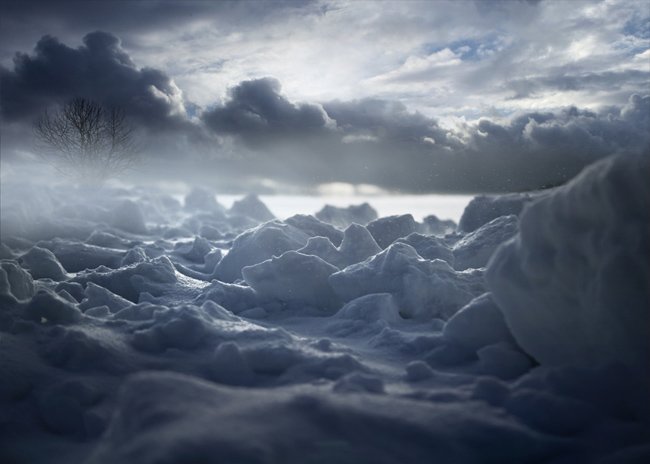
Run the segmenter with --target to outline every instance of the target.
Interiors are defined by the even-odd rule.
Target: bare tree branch
[[[56,112],[45,111],[34,124],[34,134],[38,143],[38,154],[64,174],[71,174],[86,180],[95,181],[102,181],[109,177],[114,177],[122,173],[133,165],[138,158],[140,151],[135,139],[134,127],[130,125],[122,108],[107,108],[93,101],[82,98],[75,98],[66,104],[63,108]]]

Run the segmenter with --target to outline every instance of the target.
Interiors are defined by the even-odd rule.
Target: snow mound
[[[250,194],[239,200],[235,201],[229,211],[229,214],[236,214],[246,216],[256,220],[260,222],[264,222],[275,219],[275,217],[264,203],[254,194]]]
[[[314,215],[320,220],[333,225],[341,229],[344,229],[354,223],[365,225],[378,218],[376,210],[366,202],[359,205],[351,205],[344,208],[330,205],[326,205]]]
[[[453,248],[454,266],[457,270],[464,270],[470,268],[481,268],[486,266],[490,258],[496,249],[503,243],[515,235],[518,230],[518,220],[517,216],[511,215],[499,217],[483,225],[470,233],[455,243]]]
[[[343,237],[343,233],[338,229],[327,223],[321,221],[310,215],[297,214],[286,219],[284,222],[302,231],[312,237],[327,237],[335,246],[339,246]]]
[[[76,322],[80,320],[83,315],[76,305],[58,295],[46,290],[39,290],[31,300],[25,309],[24,314],[25,318],[34,320],[38,322],[63,324]]]
[[[456,231],[457,225],[454,221],[450,220],[443,220],[439,219],[436,215],[429,215],[424,217],[421,226],[422,232],[428,235],[443,236],[449,233]]]
[[[427,236],[416,233],[412,233],[406,237],[400,238],[395,241],[395,243],[405,243],[413,247],[421,257],[429,260],[440,259],[445,261],[453,266],[454,262],[454,255],[451,250],[444,241],[434,236]]]
[[[114,270],[106,268],[100,268],[90,271],[79,273],[72,281],[84,284],[91,282],[99,286],[103,287],[129,301],[136,303],[141,292],[148,292],[155,296],[162,295],[167,289],[174,288],[178,280],[174,267],[167,257],[162,257]]]
[[[27,269],[34,279],[49,278],[56,281],[66,280],[67,276],[66,271],[61,265],[54,254],[49,250],[35,246],[20,257],[20,263]]]
[[[121,230],[135,234],[147,234],[147,229],[143,213],[138,203],[131,200],[125,200],[115,206],[111,213],[111,225]]]
[[[205,287],[195,301],[200,304],[207,301],[211,301],[220,305],[232,312],[238,314],[256,307],[261,303],[257,292],[247,285],[241,285],[230,283],[226,283],[214,280],[211,284]]]
[[[0,297],[7,297],[11,301],[20,301],[29,299],[34,295],[35,289],[32,276],[18,265],[15,261],[7,260],[2,260],[0,263]]]
[[[122,259],[127,251],[97,246],[75,241],[56,238],[54,240],[37,243],[39,247],[49,249],[65,269],[69,272],[77,272],[104,266],[114,269],[120,267]]]
[[[352,224],[343,232],[343,238],[339,247],[335,247],[329,239],[325,237],[311,237],[305,246],[299,250],[300,253],[318,256],[325,261],[341,269],[364,260],[373,255],[381,251],[378,245],[365,227],[357,224]]]
[[[329,276],[340,269],[315,256],[302,254],[295,251],[288,251],[282,255],[242,269],[243,278],[263,299],[275,299],[293,306],[303,305],[330,310],[340,307],[340,301],[333,291],[328,282]]]
[[[350,224],[344,231],[343,239],[338,250],[339,250],[347,265],[354,264],[364,260],[380,252],[381,249],[370,233],[367,228],[362,225],[356,224]]]
[[[212,251],[212,247],[209,241],[202,237],[196,237],[191,243],[183,243],[179,242],[176,244],[174,252],[179,255],[193,262],[203,263],[206,255],[207,255]]]
[[[414,248],[404,243],[394,243],[386,249],[363,262],[352,265],[332,275],[329,280],[336,294],[344,301],[350,301],[361,296],[373,293],[390,293],[395,297],[400,307],[402,316],[407,318],[426,319],[434,317],[447,319],[470,300],[483,292],[482,275],[477,271],[464,273],[454,271],[445,261],[439,260],[430,261],[420,257]]]
[[[474,299],[452,316],[445,325],[443,332],[445,340],[458,345],[474,353],[483,347],[505,341],[514,342],[500,309],[496,306],[490,294],[486,293]]]
[[[399,307],[393,295],[389,293],[375,293],[373,294],[365,295],[350,301],[343,306],[336,314],[336,318],[374,322],[380,320],[389,323],[397,323],[403,320],[400,314]]]
[[[294,226],[276,220],[267,222],[255,228],[244,232],[236,237],[227,255],[220,261],[215,270],[217,278],[224,282],[233,282],[241,277],[241,268],[252,265],[282,254],[287,251],[296,250],[303,247],[310,236]]]
[[[383,217],[370,222],[366,227],[382,250],[386,248],[398,238],[405,237],[416,231],[417,227],[416,222],[411,214],[398,215]]]
[[[650,368],[650,338],[647,331],[650,326],[650,228],[650,157],[621,156],[606,159],[587,168],[567,185],[529,205],[520,217],[520,230],[516,238],[500,248],[489,263],[486,276],[489,287],[519,345],[543,365],[595,366],[617,361],[646,370]]]
[[[105,288],[89,281],[86,285],[84,292],[84,298],[79,305],[79,307],[82,311],[86,311],[88,309],[102,306],[106,306],[111,312],[115,313],[127,307],[132,305],[132,303],[124,298],[111,292]]]
[[[519,216],[525,206],[532,201],[547,194],[548,193],[513,193],[501,195],[482,195],[474,197],[466,207],[462,215],[458,225],[458,229],[463,232],[468,233],[473,231],[496,218],[501,216],[514,215]]]
[[[194,187],[185,197],[184,202],[185,209],[197,211],[205,211],[217,213],[225,213],[225,208],[218,202],[214,193],[206,189],[198,187]]]

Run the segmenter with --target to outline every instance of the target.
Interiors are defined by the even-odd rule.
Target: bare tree
[[[127,121],[123,108],[107,108],[94,101],[83,98],[74,98],[57,111],[53,112],[45,111],[34,125],[34,133],[38,142],[38,154],[64,174],[75,176],[88,181],[101,181],[107,178],[118,176],[133,165],[140,153],[135,140],[134,127]]]

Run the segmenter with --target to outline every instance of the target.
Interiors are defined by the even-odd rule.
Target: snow
[[[619,157],[604,160],[591,166],[565,187],[531,204],[520,217],[520,233],[497,251],[488,267],[486,278],[494,299],[504,313],[507,322],[519,345],[543,365],[569,365],[595,367],[612,362],[619,362],[648,371],[650,348],[648,329],[650,325],[650,214],[650,162],[648,157]]]
[[[376,219],[368,224],[367,228],[379,246],[384,249],[399,238],[407,236],[416,231],[417,225],[411,214],[404,214]]]
[[[217,200],[214,193],[207,189],[195,187],[185,196],[184,203],[184,207],[189,210],[207,211],[221,213],[225,211],[225,208]]]
[[[289,214],[269,203],[280,219],[273,219],[264,197],[246,196],[225,209],[210,189],[193,188],[182,203],[154,187],[88,189],[3,182],[0,214],[0,463],[181,463],[185,462],[288,463],[327,462],[355,463],[490,462],[645,462],[649,459],[650,411],[648,364],[650,220],[648,159],[612,158],[592,167],[568,185],[546,192],[481,197],[469,204],[459,227],[408,197],[398,210],[395,198],[388,217],[378,218],[374,207],[358,201]]]
[[[305,246],[298,251],[304,254],[317,256],[329,263],[341,269],[364,260],[372,256],[381,251],[374,239],[365,227],[358,224],[352,224],[347,227],[343,233],[343,237],[340,241],[340,246],[336,247],[332,243],[329,238],[318,236],[310,238]]]
[[[498,217],[492,220],[466,235],[453,245],[453,265],[458,270],[463,270],[471,268],[482,268],[486,266],[490,258],[496,249],[503,243],[515,235],[518,230],[518,220],[516,216],[512,215]]]
[[[527,204],[540,197],[544,196],[547,192],[536,192],[534,193],[516,193],[500,195],[481,195],[473,198],[465,208],[458,224],[458,229],[463,232],[468,233],[473,231],[496,218],[503,216],[513,215],[518,216]]]
[[[30,298],[34,295],[34,282],[32,276],[15,262],[10,260],[4,260],[0,262],[0,296],[7,297],[12,300],[26,300]]]
[[[326,222],[343,229],[354,223],[362,225],[366,225],[370,222],[378,218],[377,212],[367,202],[357,205],[351,205],[347,207],[338,207],[330,205],[326,205],[319,211],[315,215],[316,218],[324,222]]]
[[[47,278],[58,281],[65,280],[67,276],[65,270],[52,252],[46,249],[34,246],[20,257],[20,263],[27,269],[34,279]]]
[[[287,251],[281,255],[251,266],[243,267],[242,274],[244,279],[263,299],[274,299],[296,306],[308,306],[333,310],[339,306],[340,302],[328,282],[328,277],[339,269],[314,255],[307,255],[294,251]]]
[[[397,239],[395,243],[405,243],[413,247],[421,257],[430,260],[441,259],[453,266],[454,264],[454,254],[443,240],[433,235],[424,235],[414,232],[405,237]]]
[[[263,202],[261,202],[257,196],[250,194],[239,200],[235,201],[229,210],[230,215],[231,214],[247,216],[258,221],[263,222],[275,219],[276,218]]]
[[[130,232],[134,234],[147,234],[147,229],[143,213],[139,205],[131,200],[128,199],[115,206],[111,213],[111,225],[127,232]]]
[[[269,221],[238,236],[234,241],[228,253],[216,267],[216,278],[225,282],[233,282],[241,277],[241,271],[243,267],[259,263],[274,256],[279,256],[286,251],[299,249],[305,245],[309,237],[305,232],[289,224],[278,221]]]
[[[45,290],[39,290],[32,298],[22,314],[27,319],[45,323],[67,324],[77,322],[81,319],[81,313],[76,305],[56,294]]]
[[[485,293],[471,301],[452,316],[447,322],[443,330],[443,336],[447,342],[459,345],[468,350],[475,352],[481,348],[504,341],[515,342],[506,324],[501,309],[497,307],[489,293]]]
[[[422,319],[436,317],[446,319],[474,297],[483,292],[482,278],[480,272],[462,273],[454,271],[445,261],[439,260],[432,261],[421,258],[413,247],[405,243],[395,243],[376,255],[360,263],[352,265],[332,275],[329,280],[334,292],[345,302],[372,293],[391,293],[397,300],[404,317]]]

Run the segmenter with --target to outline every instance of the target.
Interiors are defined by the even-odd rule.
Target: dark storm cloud
[[[313,3],[313,0],[281,0],[269,2],[255,2],[232,0],[215,1],[197,0],[70,0],[63,1],[42,0],[4,0],[0,7],[2,15],[2,26],[0,30],[0,55],[10,53],[17,49],[24,49],[40,37],[46,31],[67,39],[80,36],[91,30],[101,29],[109,30],[123,38],[152,31],[157,31],[211,17],[225,19],[222,27],[239,27],[265,20],[274,15],[281,15],[284,10],[302,8]]]
[[[505,122],[487,118],[452,129],[441,126],[437,120],[412,111],[398,101],[373,98],[319,103],[294,101],[282,92],[280,82],[272,78],[245,80],[231,87],[224,102],[204,109],[186,101],[172,79],[161,70],[138,67],[113,34],[96,32],[86,35],[80,48],[69,47],[51,36],[42,37],[32,54],[17,53],[12,69],[0,68],[3,158],[9,145],[17,147],[26,140],[32,120],[44,109],[78,95],[123,107],[149,134],[150,170],[161,175],[219,177],[241,185],[259,185],[263,179],[305,188],[327,182],[365,183],[408,192],[462,192],[527,190],[560,183],[575,175],[581,168],[599,158],[614,153],[637,153],[649,150],[650,96],[633,95],[624,107],[607,107],[595,112],[571,107],[557,112],[532,112],[518,115]],[[166,158],[157,164],[152,160]]]
[[[2,83],[0,102],[3,120],[10,122],[20,120],[30,121],[47,107],[62,103],[76,96],[89,98],[107,105],[124,107],[130,116],[136,118],[142,126],[154,129],[166,129],[184,125],[185,121],[181,114],[183,110],[181,94],[169,77],[163,71],[148,68],[138,69],[126,52],[121,49],[119,39],[110,33],[94,32],[84,36],[82,47],[71,48],[48,35],[39,40],[32,55],[21,53],[15,54],[13,71],[0,67],[0,76]]]
[[[519,115],[506,124],[500,124],[484,118],[470,130],[464,157],[472,163],[467,173],[469,184],[482,189],[492,190],[500,182],[501,188],[509,190],[531,189],[559,184],[576,175],[582,168],[600,158],[613,154],[629,154],[644,153],[650,156],[650,134],[647,129],[650,124],[650,96],[632,95],[624,108],[608,107],[597,112],[582,110],[572,107],[553,113],[528,113]]]
[[[573,107],[557,112],[533,112],[518,115],[505,124],[484,118],[459,130],[444,129],[436,120],[408,110],[402,103],[376,99],[331,102],[321,105],[292,102],[283,95],[278,82],[269,78],[243,82],[231,89],[225,103],[205,113],[203,117],[210,129],[221,135],[233,136],[251,151],[241,162],[234,161],[231,170],[262,178],[270,178],[297,185],[331,182],[367,183],[405,191],[494,191],[527,190],[559,184],[569,179],[592,161],[614,153],[638,153],[648,149],[650,136],[647,132],[650,98],[633,95],[625,108],[609,107],[597,112],[581,110]]]
[[[368,98],[350,101],[337,101],[321,104],[292,102],[282,94],[280,83],[271,77],[241,82],[229,90],[226,102],[205,112],[202,117],[208,127],[217,133],[237,136],[246,143],[272,142],[283,138],[300,139],[311,136],[336,139],[344,143],[369,141],[378,142],[401,142],[419,145],[430,145],[440,142],[447,143],[446,132],[440,129],[437,122],[416,112],[409,112],[405,105],[399,102]]]
[[[229,90],[229,98],[223,106],[218,106],[203,114],[203,119],[208,127],[219,133],[237,136],[246,143],[255,145],[284,136],[291,137],[303,137],[327,132],[329,118],[320,105],[303,103],[297,104],[290,102],[280,93],[281,87],[279,82],[272,78],[264,78],[254,80],[244,81]]]

